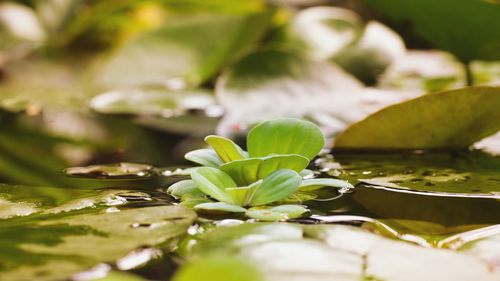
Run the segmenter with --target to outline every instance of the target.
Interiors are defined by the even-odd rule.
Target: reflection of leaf
[[[116,86],[135,86],[143,84],[161,84],[168,83],[175,88],[181,88],[186,85],[197,85],[209,78],[219,70],[221,66],[236,54],[256,41],[261,37],[267,26],[270,18],[270,13],[261,12],[259,13],[235,15],[211,14],[185,15],[172,18],[163,26],[157,30],[142,35],[128,43],[114,55],[104,68],[100,78],[103,83]]]
[[[76,273],[104,262],[113,262],[123,257],[131,251],[141,246],[153,246],[160,245],[168,250],[172,249],[173,245],[177,236],[182,235],[195,218],[195,214],[188,209],[178,206],[159,206],[130,209],[122,209],[116,212],[105,212],[100,208],[88,208],[83,211],[54,214],[34,215],[27,217],[10,219],[1,221],[0,242],[2,249],[0,253],[0,260],[2,264],[0,271],[0,280],[53,280],[66,279]]]
[[[391,106],[381,110],[361,121],[352,125],[336,138],[334,147],[338,149],[457,149],[466,148],[477,141],[500,130],[500,88],[490,87],[473,87],[463,89],[437,93],[420,97],[412,100]]]
[[[500,6],[486,1],[454,0],[442,0],[438,2],[431,0],[409,0],[405,1],[393,0],[366,0],[372,7],[394,20],[411,25],[417,34],[428,40],[437,47],[452,52],[464,61],[469,61],[474,59],[491,60],[500,59],[500,20]],[[480,17],[481,20],[472,20]],[[471,19],[466,21],[463,19]]]

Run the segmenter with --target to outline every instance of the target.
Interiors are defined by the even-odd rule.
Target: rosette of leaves
[[[339,188],[344,190],[354,188],[348,182],[331,178],[312,178],[313,171],[306,169],[310,162],[320,151],[324,145],[324,138],[322,133],[316,125],[310,122],[298,119],[277,119],[262,122],[249,131],[247,142],[248,152],[244,150],[231,140],[223,137],[212,135],[206,137],[205,141],[212,148],[194,150],[185,155],[186,159],[204,166],[192,170],[191,179],[179,181],[168,188],[168,192],[182,200],[182,204],[191,206],[200,211],[245,213],[246,216],[262,220],[281,220],[298,217],[308,210],[302,205],[281,204],[294,193],[314,190],[328,186]]]

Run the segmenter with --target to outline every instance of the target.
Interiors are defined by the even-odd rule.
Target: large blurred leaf
[[[387,107],[359,122],[354,124],[337,137],[333,146],[337,149],[371,149],[375,150],[392,149],[459,149],[466,148],[475,142],[495,133],[500,130],[500,88],[490,87],[473,87],[427,95],[402,103]]]
[[[447,250],[429,249],[382,237],[366,230],[349,226],[334,225],[330,226],[323,225],[305,226],[290,224],[267,224],[261,223],[222,228],[204,235],[202,240],[194,247],[193,256],[202,258],[214,254],[235,256],[256,264],[269,281],[294,280],[309,280],[314,281],[337,280],[456,280],[463,281],[478,278],[482,280],[497,280],[500,272],[489,270],[488,264],[476,257],[452,252]]]
[[[465,0],[442,0],[438,1],[428,0],[408,0],[404,1],[394,0],[366,0],[373,8],[381,12],[397,22],[410,24],[417,34],[431,42],[434,46],[451,52],[466,62],[474,59],[487,60],[495,60],[500,59],[500,20],[500,5],[487,1]]]
[[[180,206],[159,206],[128,209],[119,205],[126,203],[126,191],[97,191],[73,192],[66,189],[43,188],[48,194],[29,199],[29,191],[41,192],[33,188],[19,187],[5,189],[2,185],[1,190],[8,192],[4,201],[14,204],[28,204],[23,202],[32,202],[36,210],[32,214],[24,213],[19,216],[1,220],[0,241],[1,248],[0,259],[2,266],[0,270],[0,280],[57,280],[68,279],[74,274],[105,262],[115,262],[137,248],[144,246],[159,246],[167,250],[172,250],[178,236],[182,235],[195,218],[195,214],[188,209]],[[114,206],[113,211],[105,211],[107,206]],[[65,193],[66,200],[56,194]],[[148,202],[145,197],[142,202]]]
[[[208,14],[180,15],[171,19],[159,29],[141,35],[127,43],[112,56],[109,62],[105,65],[99,79],[105,84],[112,86],[134,86],[148,84],[166,84],[174,88],[182,88],[187,85],[197,85],[213,76],[226,63],[243,49],[252,45],[262,36],[268,25],[271,13],[264,11],[238,15]]]

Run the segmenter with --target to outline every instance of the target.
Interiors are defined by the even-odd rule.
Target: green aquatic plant
[[[288,119],[278,119],[262,122],[249,131],[247,142],[248,152],[244,150],[231,140],[223,137],[212,135],[206,137],[205,142],[212,148],[194,150],[185,155],[186,159],[204,166],[191,171],[191,179],[179,181],[168,188],[169,193],[181,199],[183,204],[188,205],[199,211],[244,213],[248,217],[264,220],[279,220],[298,217],[308,210],[302,205],[279,204],[284,202],[296,192],[308,192],[328,186],[346,190],[354,188],[348,182],[331,178],[313,178],[313,171],[306,169],[312,159],[320,152],[324,145],[324,138],[319,128],[313,123],[298,119]]]

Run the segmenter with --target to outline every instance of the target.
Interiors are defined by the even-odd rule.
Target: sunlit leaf
[[[256,206],[263,205],[277,201],[287,197],[291,194],[296,191],[300,184],[302,179],[298,173],[292,170],[283,169],[275,171],[265,178],[260,186],[255,192],[253,197],[251,201],[251,206]]]
[[[209,212],[221,212],[228,213],[226,212],[241,213],[246,212],[246,209],[237,205],[225,203],[226,202],[211,202],[207,203],[202,203],[195,206],[194,207],[195,210],[201,210]]]
[[[185,159],[199,164],[205,166],[217,168],[222,164],[224,163],[218,156],[216,152],[214,150],[210,149],[199,149],[197,150],[191,151],[185,154]]]
[[[167,190],[168,193],[177,197],[183,197],[184,195],[195,196],[199,196],[204,194],[198,189],[198,188],[196,184],[193,180],[181,180],[171,185]]]
[[[492,87],[472,87],[427,95],[388,107],[374,114],[359,122],[352,125],[337,137],[334,145],[335,149],[370,149],[374,150],[401,149],[461,149],[466,148],[479,140],[500,130],[500,92],[500,88]]]
[[[314,178],[312,179],[304,179],[301,183],[298,189],[300,191],[310,191],[318,189],[325,187],[333,187],[344,190],[350,190],[354,188],[354,186],[348,182],[343,180],[336,179],[330,178]]]
[[[204,193],[212,197],[217,200],[229,203],[233,203],[231,196],[225,192],[225,188],[235,187],[237,186],[230,176],[218,169],[209,167],[202,167],[197,169],[191,173],[192,180],[196,183],[197,187]]]
[[[220,159],[225,162],[232,162],[230,161],[245,159],[247,155],[240,147],[231,140],[220,136],[210,135],[205,138],[205,142],[209,144],[216,152]]]
[[[278,221],[290,219],[300,217],[303,213],[307,212],[307,208],[299,205],[280,205],[275,207],[258,207],[250,208],[245,214],[249,217],[263,221]]]
[[[279,169],[289,169],[298,172],[302,171],[309,164],[309,160],[303,156],[291,154],[288,155],[284,154],[282,155],[274,155],[258,158],[251,158],[229,162],[220,166],[220,169],[224,171],[231,176],[236,183],[240,185],[247,185],[264,178],[273,172]]]
[[[324,142],[323,134],[317,125],[307,121],[296,119],[276,119],[263,122],[252,128],[248,134],[247,144],[250,157],[262,157],[274,154],[298,154],[310,159],[314,158],[320,151],[323,148]]]

